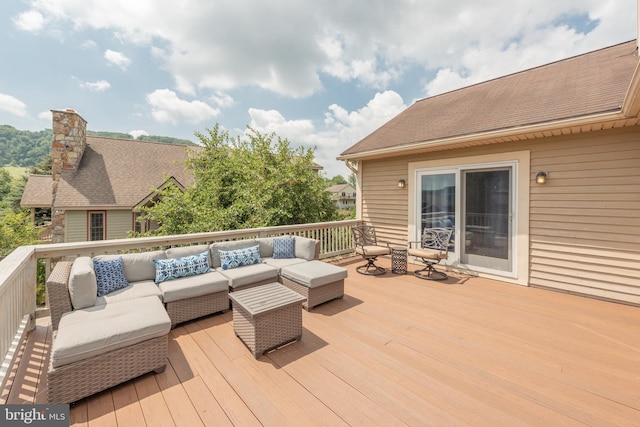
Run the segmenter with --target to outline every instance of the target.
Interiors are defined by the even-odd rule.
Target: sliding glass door
[[[511,168],[498,168],[496,169],[462,171],[463,183],[463,222],[461,227],[464,231],[465,239],[464,249],[461,256],[461,262],[467,265],[501,271],[511,271],[512,259],[512,238],[511,213],[512,209]]]
[[[419,225],[416,229],[416,241],[422,229],[436,227],[452,228],[454,232],[452,239],[448,264],[457,265],[474,270],[510,275],[514,273],[514,197],[515,164],[501,164],[464,166],[438,170],[419,170],[417,174],[417,201]]]

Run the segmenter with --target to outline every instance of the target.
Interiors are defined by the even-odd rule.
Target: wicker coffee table
[[[300,340],[302,333],[302,303],[306,298],[278,283],[272,283],[230,293],[229,297],[233,303],[233,325],[235,333],[249,349],[256,359],[267,351],[293,341]]]

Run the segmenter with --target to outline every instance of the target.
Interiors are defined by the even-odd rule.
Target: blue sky
[[[86,118],[89,130],[158,135],[197,140],[193,132],[203,132],[217,123],[235,135],[244,132],[247,125],[288,138],[294,146],[316,147],[316,159],[328,177],[350,173],[335,157],[419,99],[636,38],[636,0],[484,0],[480,1],[396,0],[273,0],[269,2],[254,0],[199,1],[195,0],[2,0],[0,10],[0,123],[27,130],[51,128],[51,109],[73,108]]]

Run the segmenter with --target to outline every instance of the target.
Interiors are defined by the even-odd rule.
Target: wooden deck
[[[169,364],[163,374],[149,374],[71,405],[72,425],[141,426],[296,425],[431,425],[640,426],[640,308],[464,276],[451,277],[448,282],[428,282],[409,275],[361,276],[354,271],[356,264],[350,264],[345,297],[303,313],[303,339],[256,360],[232,332],[231,312],[180,325],[170,333]],[[46,365],[51,332],[45,318],[31,334],[18,367],[14,369],[13,387],[3,392],[0,403],[46,402]]]

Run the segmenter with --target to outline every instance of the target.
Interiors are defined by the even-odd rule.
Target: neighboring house
[[[631,41],[414,102],[409,108],[339,155],[357,175],[357,217],[377,227],[379,239],[401,244],[418,240],[422,229],[436,226],[453,227],[455,237],[447,264],[463,271],[521,285],[536,286],[640,305],[640,124],[640,77],[637,41]]]
[[[331,199],[335,205],[338,210],[355,210],[356,206],[356,190],[349,184],[337,184],[339,185],[334,185],[326,189],[331,195]]]
[[[37,175],[33,174],[30,175],[23,191],[20,204],[23,208],[29,208],[31,212],[31,218],[32,222],[36,222],[36,210],[38,209],[51,210],[52,204],[52,175]]]
[[[30,175],[22,199],[22,207],[52,207],[53,243],[125,238],[131,230],[143,232],[157,225],[136,221],[140,207],[154,202],[155,190],[171,183],[181,188],[187,187],[193,183],[193,175],[185,168],[185,161],[193,150],[201,150],[201,147],[86,136],[86,121],[73,110],[52,110],[54,139],[52,143],[52,176]]]

